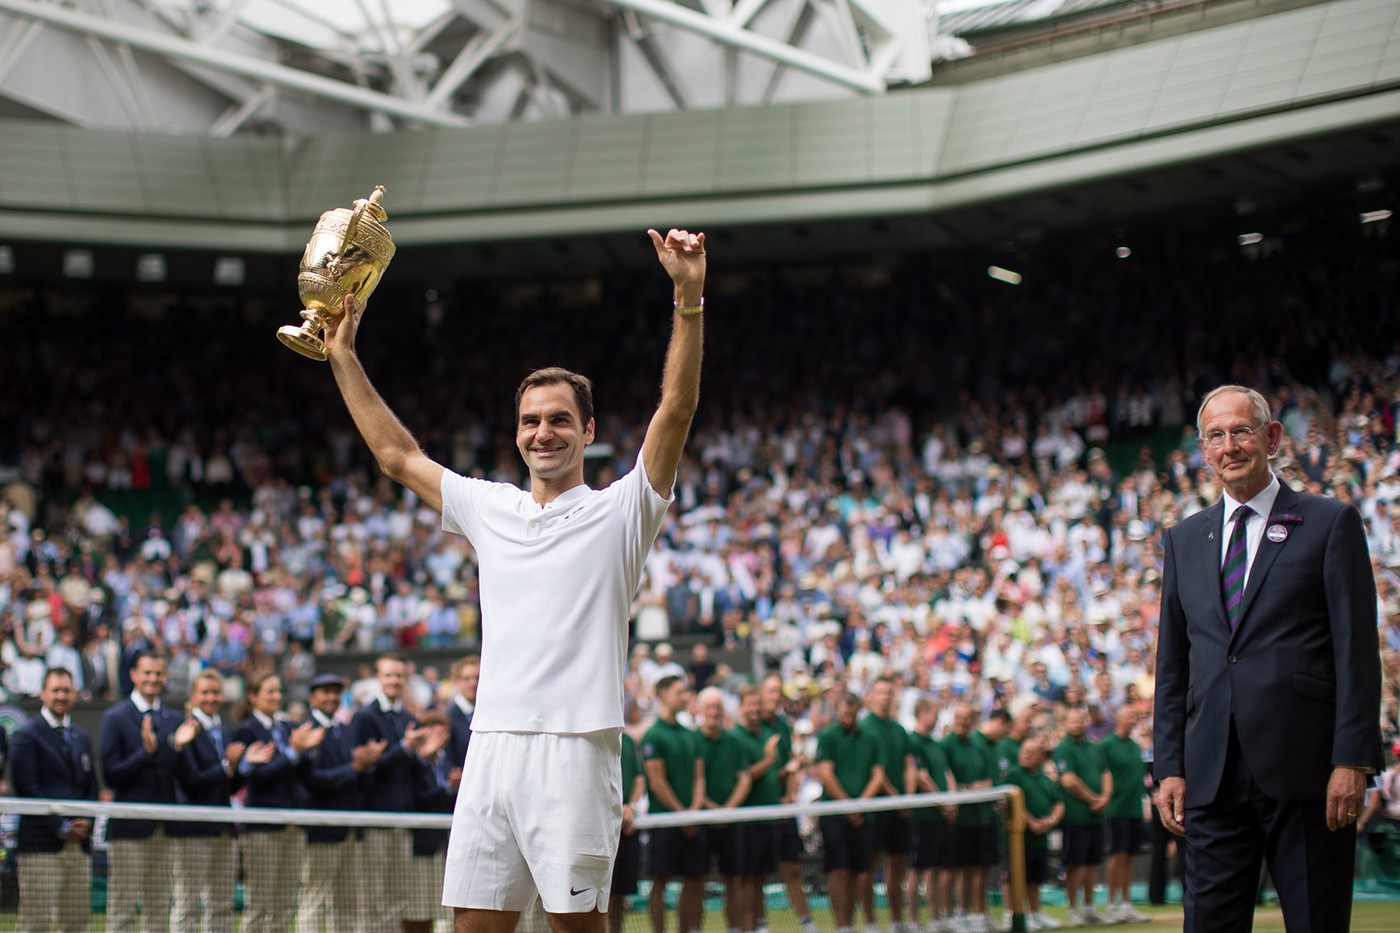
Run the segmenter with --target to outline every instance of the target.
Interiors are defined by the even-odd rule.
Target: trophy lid
[[[385,186],[381,185],[375,187],[369,199],[358,199],[353,203],[357,209],[364,204],[364,212],[376,221],[382,223],[387,219],[387,214],[380,204],[386,192]]]

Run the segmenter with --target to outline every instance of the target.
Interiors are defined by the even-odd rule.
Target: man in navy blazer
[[[452,702],[447,709],[451,732],[451,738],[447,753],[455,768],[461,770],[470,741],[471,724],[474,713],[479,681],[480,655],[471,654],[461,658],[452,665],[451,676],[456,692]]]
[[[1223,386],[1206,395],[1196,421],[1205,457],[1223,486],[1223,500],[1168,529],[1165,542],[1156,680],[1154,743],[1159,812],[1166,826],[1187,839],[1185,931],[1250,931],[1260,863],[1266,856],[1290,933],[1327,933],[1349,929],[1356,826],[1369,774],[1380,767],[1380,670],[1375,587],[1362,525],[1357,509],[1329,498],[1293,492],[1270,472],[1267,460],[1279,450],[1283,429],[1260,394],[1242,386]]]
[[[335,674],[322,674],[309,681],[310,720],[325,732],[321,743],[308,751],[303,780],[313,808],[341,811],[363,810],[362,774],[377,761],[387,744],[381,741],[354,746],[349,728],[336,720],[346,682]],[[307,826],[306,831],[306,863],[304,882],[298,899],[296,929],[303,933],[354,929],[363,910],[359,892],[364,883],[361,858],[363,831],[344,826]]]
[[[117,802],[175,804],[178,755],[170,742],[184,717],[161,704],[166,675],[166,661],[155,654],[137,654],[131,669],[133,693],[104,712],[100,727],[102,778]],[[154,820],[113,820],[108,825],[109,865],[108,930],[112,933],[135,933],[138,903],[142,933],[167,933],[174,863],[173,848],[164,828]]]
[[[428,732],[417,728],[414,717],[403,705],[406,662],[396,654],[383,654],[375,660],[377,695],[355,713],[349,728],[354,746],[383,741],[385,748],[375,763],[366,770],[362,786],[366,812],[415,812],[415,794],[422,768],[418,753]],[[402,912],[408,896],[396,879],[402,877],[411,860],[411,841],[408,829],[366,828],[363,850],[365,869],[367,908],[364,918],[365,933],[399,933]]]
[[[234,892],[237,870],[237,855],[232,822],[171,821],[166,828],[173,841],[178,866],[173,883],[172,933],[193,933],[202,927],[208,933],[231,933],[233,925]],[[232,732],[219,717],[223,701],[223,678],[216,670],[202,670],[192,682],[190,715],[177,730],[171,743],[179,755],[177,797],[181,804],[197,806],[230,807],[232,795],[241,789],[245,779],[238,769],[245,746],[232,739]]]
[[[42,932],[81,933],[90,927],[90,819],[54,816],[22,815],[19,822],[16,844],[20,893],[18,930]],[[13,791],[17,797],[86,800],[96,800],[98,789],[89,735],[71,722],[69,714],[75,695],[72,674],[64,668],[48,669],[40,696],[42,711],[14,734],[10,759]]]

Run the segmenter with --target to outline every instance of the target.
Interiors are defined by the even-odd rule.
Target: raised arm
[[[333,319],[325,330],[325,345],[334,376],[351,416],[385,475],[411,489],[428,505],[438,512],[442,509],[441,489],[442,467],[425,455],[410,433],[394,414],[371,384],[355,352],[354,340],[364,307],[356,304],[352,296],[346,295],[343,314]]]
[[[654,244],[659,260],[673,280],[676,312],[673,316],[673,329],[663,372],[661,400],[648,428],[642,447],[643,464],[650,484],[662,497],[670,495],[692,419],[698,405],[703,338],[703,313],[688,311],[701,306],[706,269],[705,234],[671,229],[664,238],[653,228],[648,233]]]

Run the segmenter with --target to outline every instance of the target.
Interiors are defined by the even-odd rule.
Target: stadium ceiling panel
[[[937,0],[239,0],[0,0],[0,116],[43,117],[79,127],[225,136],[241,132],[294,136],[558,119],[589,112],[623,113],[699,109],[868,95],[929,80],[933,60],[964,48],[938,32]],[[1062,0],[1037,0],[1044,11]],[[965,8],[968,0],[941,0]]]

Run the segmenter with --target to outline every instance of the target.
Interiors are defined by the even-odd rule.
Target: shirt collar
[[[191,713],[195,719],[199,722],[203,731],[208,732],[215,728],[222,728],[217,717],[212,717],[206,714],[198,708],[192,708]]]
[[[376,699],[382,711],[386,713],[392,711],[397,712],[402,711],[403,705],[401,699],[398,703],[393,703],[385,696],[376,683]]]
[[[474,711],[474,705],[459,694],[454,697],[454,701],[458,707],[464,714],[471,715]]]
[[[271,733],[275,724],[274,719],[259,711],[253,710],[253,715],[261,725]]]
[[[329,717],[328,717],[318,709],[313,708],[311,711],[312,716],[320,727],[329,729],[334,727],[337,724]]]
[[[582,483],[556,496],[553,500],[538,507],[540,511],[564,509],[578,503],[592,491],[586,483]],[[530,497],[531,502],[535,501]]]
[[[1241,503],[1234,499],[1227,491],[1223,493],[1224,519],[1227,525],[1231,522],[1237,509],[1242,505],[1248,505],[1254,513],[1267,519],[1270,515],[1275,501],[1281,489],[1281,485],[1277,476],[1271,474],[1270,481],[1266,487],[1248,501]]]
[[[159,698],[153,703],[148,703],[139,692],[134,690],[131,695],[130,698],[137,710],[143,714],[153,711],[159,711],[161,707]]]
[[[41,707],[41,714],[50,727],[55,728],[69,728],[71,724],[71,716],[65,715],[61,721],[46,707]]]

